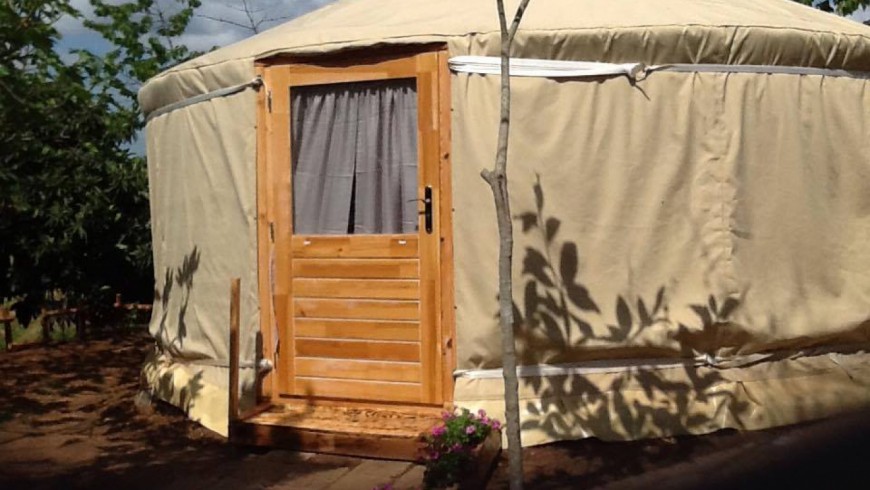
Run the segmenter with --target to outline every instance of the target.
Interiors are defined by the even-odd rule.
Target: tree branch
[[[196,14],[197,17],[199,17],[210,20],[227,24],[235,26],[244,29],[253,30],[252,26],[244,24],[227,19],[212,16],[204,14]]]
[[[262,23],[262,19],[258,22],[256,22],[253,16],[253,12],[251,10],[247,0],[243,0],[243,6],[244,12],[248,18],[251,25],[251,29],[252,29],[254,33],[258,33],[260,24]]]
[[[530,1],[531,0],[522,0],[521,4],[518,7],[508,34],[509,42],[512,44],[513,41],[522,19]]]
[[[1,80],[0,81],[0,86],[16,101],[22,105],[26,105],[29,103],[18,96],[18,95]]]
[[[223,23],[244,29],[252,32],[256,34],[260,32],[263,25],[291,18],[294,16],[271,16],[264,14],[270,10],[270,7],[255,8],[250,0],[242,0],[239,6],[229,2],[224,2],[223,7],[234,12],[243,13],[248,22],[237,21],[226,18],[213,16],[205,14],[198,14],[199,17],[214,21]],[[238,0],[234,3],[239,3]]]

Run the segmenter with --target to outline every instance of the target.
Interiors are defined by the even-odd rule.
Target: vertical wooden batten
[[[438,112],[440,120],[439,126],[440,186],[439,218],[440,224],[440,285],[441,289],[440,316],[440,331],[442,393],[445,408],[452,408],[454,389],[453,373],[456,367],[455,285],[454,279],[453,232],[452,167],[452,97],[450,71],[448,65],[449,53],[445,50],[438,51],[439,103]]]
[[[274,252],[270,265],[274,271],[275,314],[278,321],[279,341],[279,353],[276,368],[278,392],[282,393],[292,391],[294,378],[292,341],[293,335],[292,289],[291,275],[287,272],[292,268],[291,236],[292,232],[292,193],[290,159],[289,73],[279,67],[271,67],[266,71],[269,75],[269,85],[270,99],[267,103],[269,126],[269,182],[272,194],[271,199],[271,208],[273,219],[270,228],[274,242]]]
[[[440,297],[440,256],[439,245],[440,225],[439,220],[440,210],[436,207],[441,198],[439,172],[439,133],[438,100],[439,96],[438,83],[438,53],[425,53],[417,56],[418,130],[419,171],[420,190],[418,195],[423,196],[427,186],[432,188],[432,197],[435,201],[432,234],[426,232],[422,215],[419,223],[421,267],[420,290],[421,317],[429,321],[420,331],[421,361],[424,367],[423,380],[423,403],[440,404],[442,396],[441,389],[442,382],[440,371],[440,317],[439,313]]]
[[[272,251],[272,242],[269,228],[272,221],[271,204],[271,191],[269,183],[268,146],[269,139],[267,97],[271,86],[264,65],[256,64],[256,73],[264,82],[257,95],[257,130],[256,163],[257,173],[256,178],[257,194],[258,292],[260,319],[260,333],[262,340],[262,353],[258,353],[277,366],[277,360],[274,355],[277,339],[273,335],[275,320],[273,315],[274,307],[272,292],[271,261]],[[260,385],[262,390],[257,394],[258,403],[262,400],[270,400],[276,392],[275,382],[277,378],[272,371],[265,374]]]
[[[228,388],[229,392],[228,411],[228,423],[231,431],[232,426],[239,418],[240,386],[239,388],[240,369],[240,278],[235,278],[231,280],[230,292],[230,310],[229,341],[229,381]]]

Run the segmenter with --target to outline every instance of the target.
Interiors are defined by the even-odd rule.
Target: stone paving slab
[[[326,489],[331,490],[370,490],[384,484],[393,482],[412,468],[413,464],[406,462],[387,461],[379,460],[366,460],[346,474]]]
[[[413,465],[413,467],[394,481],[393,483],[395,490],[415,490],[422,489],[422,485],[425,467],[421,465]]]
[[[297,478],[291,477],[275,485],[268,487],[268,490],[325,490],[329,488],[334,484],[348,475],[352,470],[346,467],[341,467],[308,474]]]

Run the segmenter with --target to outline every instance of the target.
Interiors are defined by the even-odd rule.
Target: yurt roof
[[[608,2],[585,0],[531,0],[517,37],[514,55],[520,57],[618,62],[764,64],[819,67],[870,71],[870,27],[798,4],[791,0],[616,0]],[[453,54],[497,55],[498,45],[498,22],[494,0],[342,0],[239,42],[214,51],[177,66],[147,82],[139,96],[144,110],[149,111],[183,98],[243,82],[253,74],[253,60],[281,54],[318,54],[381,45],[447,42]],[[510,13],[519,0],[507,0]]]

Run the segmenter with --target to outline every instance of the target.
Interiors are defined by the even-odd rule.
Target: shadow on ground
[[[0,489],[81,488],[296,488],[282,485],[290,476],[301,485],[306,474],[325,474],[332,470],[346,471],[360,462],[354,459],[301,454],[287,451],[255,452],[230,446],[219,436],[184,418],[177,409],[157,404],[142,412],[133,403],[139,388],[140,368],[149,346],[147,334],[142,331],[93,340],[44,347],[37,346],[0,354]]]
[[[635,490],[657,488],[678,490],[701,489],[707,490],[792,488],[867,489],[866,462],[870,457],[870,449],[865,442],[870,439],[870,410],[810,423],[760,431],[741,432],[726,430],[702,436],[688,436],[627,442],[606,442],[595,439],[561,442],[524,450],[526,487],[534,489],[603,488],[614,490]],[[488,487],[492,490],[507,488],[507,461],[503,459]]]

